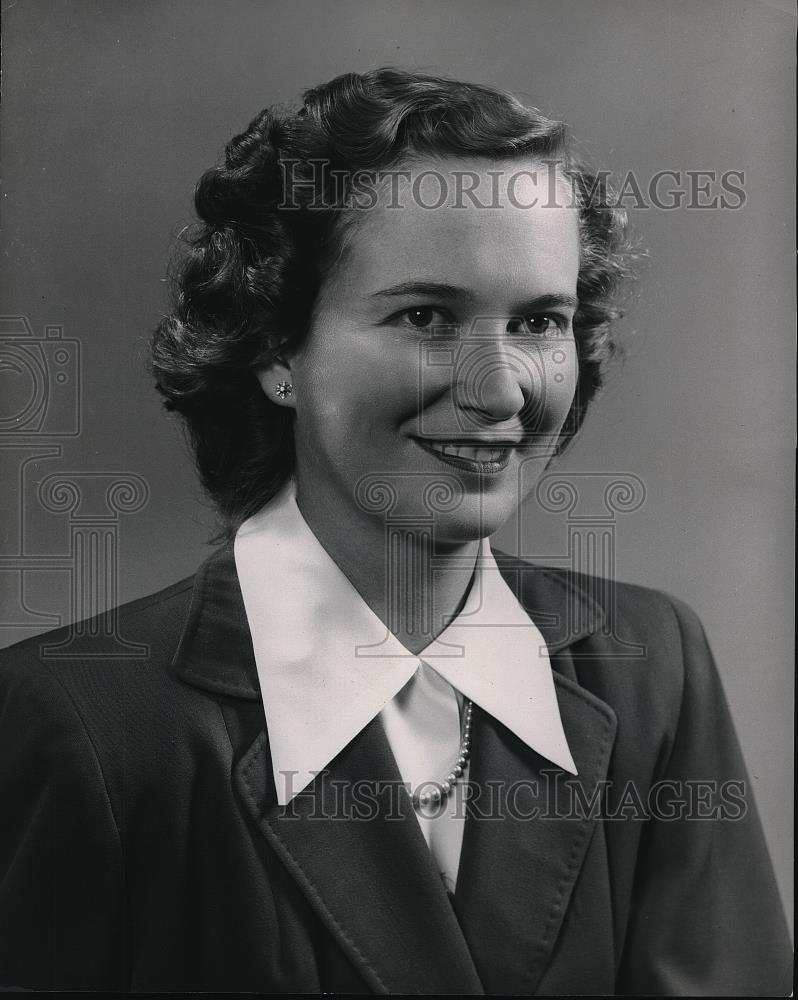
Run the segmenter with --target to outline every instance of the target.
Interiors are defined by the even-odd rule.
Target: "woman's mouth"
[[[421,439],[414,439],[422,448],[447,464],[466,471],[489,475],[503,471],[508,465],[512,448],[508,445],[469,444]]]

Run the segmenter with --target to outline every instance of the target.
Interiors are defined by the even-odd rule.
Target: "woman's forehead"
[[[420,279],[470,287],[477,292],[494,288],[514,292],[519,284],[532,293],[574,293],[579,265],[579,233],[576,207],[572,206],[570,190],[560,171],[548,164],[432,159],[415,161],[397,168],[397,173],[383,178],[375,201],[350,210],[336,277],[349,291],[369,295],[386,286]]]

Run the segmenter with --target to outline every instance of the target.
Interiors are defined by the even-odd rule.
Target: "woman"
[[[223,518],[225,543],[192,578],[120,610],[124,635],[151,648],[147,661],[102,661],[91,652],[53,668],[32,640],[6,650],[1,674],[3,793],[0,971],[1,985],[91,989],[307,992],[763,995],[788,989],[789,951],[778,895],[723,694],[699,622],[686,606],[652,590],[617,584],[604,608],[591,581],[492,552],[488,542],[579,428],[612,353],[616,291],[630,261],[624,219],[600,180],[574,161],[560,126],[496,90],[391,70],[340,77],[307,93],[299,113],[262,112],[200,181],[195,199],[202,224],[189,243],[173,314],[160,325],[152,346],[158,389],[187,422],[203,482]],[[634,661],[621,655],[630,642],[646,653]]]

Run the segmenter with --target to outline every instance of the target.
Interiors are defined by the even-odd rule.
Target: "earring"
[[[292,394],[293,388],[291,383],[284,381],[282,381],[276,384],[276,392],[279,397],[283,399]]]

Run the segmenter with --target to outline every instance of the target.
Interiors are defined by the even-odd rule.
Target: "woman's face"
[[[576,210],[568,205],[567,189],[545,165],[452,159],[416,160],[404,167],[415,177],[432,170],[446,181],[447,203],[432,209],[443,189],[430,174],[419,187],[406,182],[403,195],[384,190],[377,207],[355,213],[354,223],[345,233],[343,251],[323,284],[305,343],[289,362],[293,393],[284,403],[294,406],[299,505],[330,521],[331,530],[373,528],[374,519],[434,520],[436,539],[447,543],[473,540],[495,532],[531,490],[551,456],[574,395],[578,371],[572,321],[576,306],[579,242]],[[273,378],[263,385],[274,400]],[[472,187],[477,197],[462,195],[463,187]],[[463,170],[478,178],[462,181]]]

